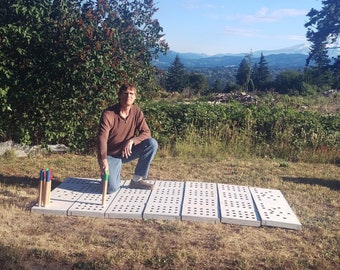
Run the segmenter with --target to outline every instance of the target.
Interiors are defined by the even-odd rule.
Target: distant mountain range
[[[176,55],[178,55],[182,64],[183,64],[186,69],[209,68],[217,68],[239,66],[245,55],[251,52],[236,54],[220,54],[209,56],[205,54],[189,53],[183,53],[172,51],[168,51],[166,55],[159,55],[159,58],[152,63],[160,69],[167,69],[174,61]],[[285,48],[277,50],[270,50],[256,51],[252,52],[252,60],[254,64],[258,62],[262,52],[264,56],[269,68],[282,69],[304,69],[309,52],[308,46],[304,44],[300,44],[295,46]]]

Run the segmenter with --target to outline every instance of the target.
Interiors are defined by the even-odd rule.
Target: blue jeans
[[[135,170],[134,174],[145,178],[147,177],[151,162],[156,154],[158,147],[157,141],[153,138],[150,138],[143,141],[139,144],[132,147],[132,152],[131,157],[127,158],[112,156],[108,156],[109,173],[108,186],[108,194],[112,193],[116,191],[120,188],[120,175],[122,164],[129,162],[138,158],[138,161]],[[103,181],[103,175],[102,177],[102,183]]]

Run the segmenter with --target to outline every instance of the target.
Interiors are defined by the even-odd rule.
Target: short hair
[[[132,88],[135,89],[136,95],[137,93],[137,89],[135,85],[131,83],[123,83],[119,89],[118,94],[119,95],[120,95],[125,91]]]

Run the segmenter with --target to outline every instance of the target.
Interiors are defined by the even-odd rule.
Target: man
[[[104,110],[101,116],[98,133],[98,161],[102,177],[108,169],[109,170],[108,193],[112,193],[116,191],[120,188],[120,175],[122,164],[126,163],[138,158],[138,160],[133,177],[130,183],[130,188],[145,189],[149,190],[153,189],[153,185],[144,180],[147,177],[150,165],[156,153],[158,146],[157,141],[151,137],[151,133],[143,114],[140,108],[134,104],[137,97],[137,90],[135,86],[131,84],[123,84],[120,88],[118,94],[118,103]]]

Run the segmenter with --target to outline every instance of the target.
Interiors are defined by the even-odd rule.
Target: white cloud
[[[227,19],[231,20],[235,20],[246,23],[271,22],[278,21],[288,17],[304,16],[308,13],[307,12],[306,10],[296,9],[284,9],[270,10],[270,9],[266,7],[262,7],[262,8],[258,10],[255,14],[238,14],[230,16],[229,15]]]
[[[305,36],[297,35],[287,35],[289,36],[284,36],[284,39],[295,41],[299,41],[300,43],[300,41],[304,42],[306,41],[306,37]]]
[[[228,36],[239,37],[259,38],[263,40],[284,40],[289,41],[287,40],[299,42],[304,42],[306,41],[306,37],[302,35],[279,35],[265,34],[260,30],[259,30],[252,28],[238,28],[230,26],[226,26],[224,29],[223,34]]]
[[[210,3],[210,1],[198,0],[185,0],[182,5],[183,5],[184,8],[189,9],[213,9],[220,8],[220,6],[215,4],[216,3]]]
[[[259,34],[257,30],[246,28],[248,29],[242,28],[238,28],[230,26],[226,26],[224,29],[224,34],[233,36],[248,37],[253,37],[258,35]]]
[[[184,8],[189,9],[197,9],[201,8],[203,3],[202,2],[204,1],[200,0],[187,0],[183,1],[183,4],[182,4]]]

